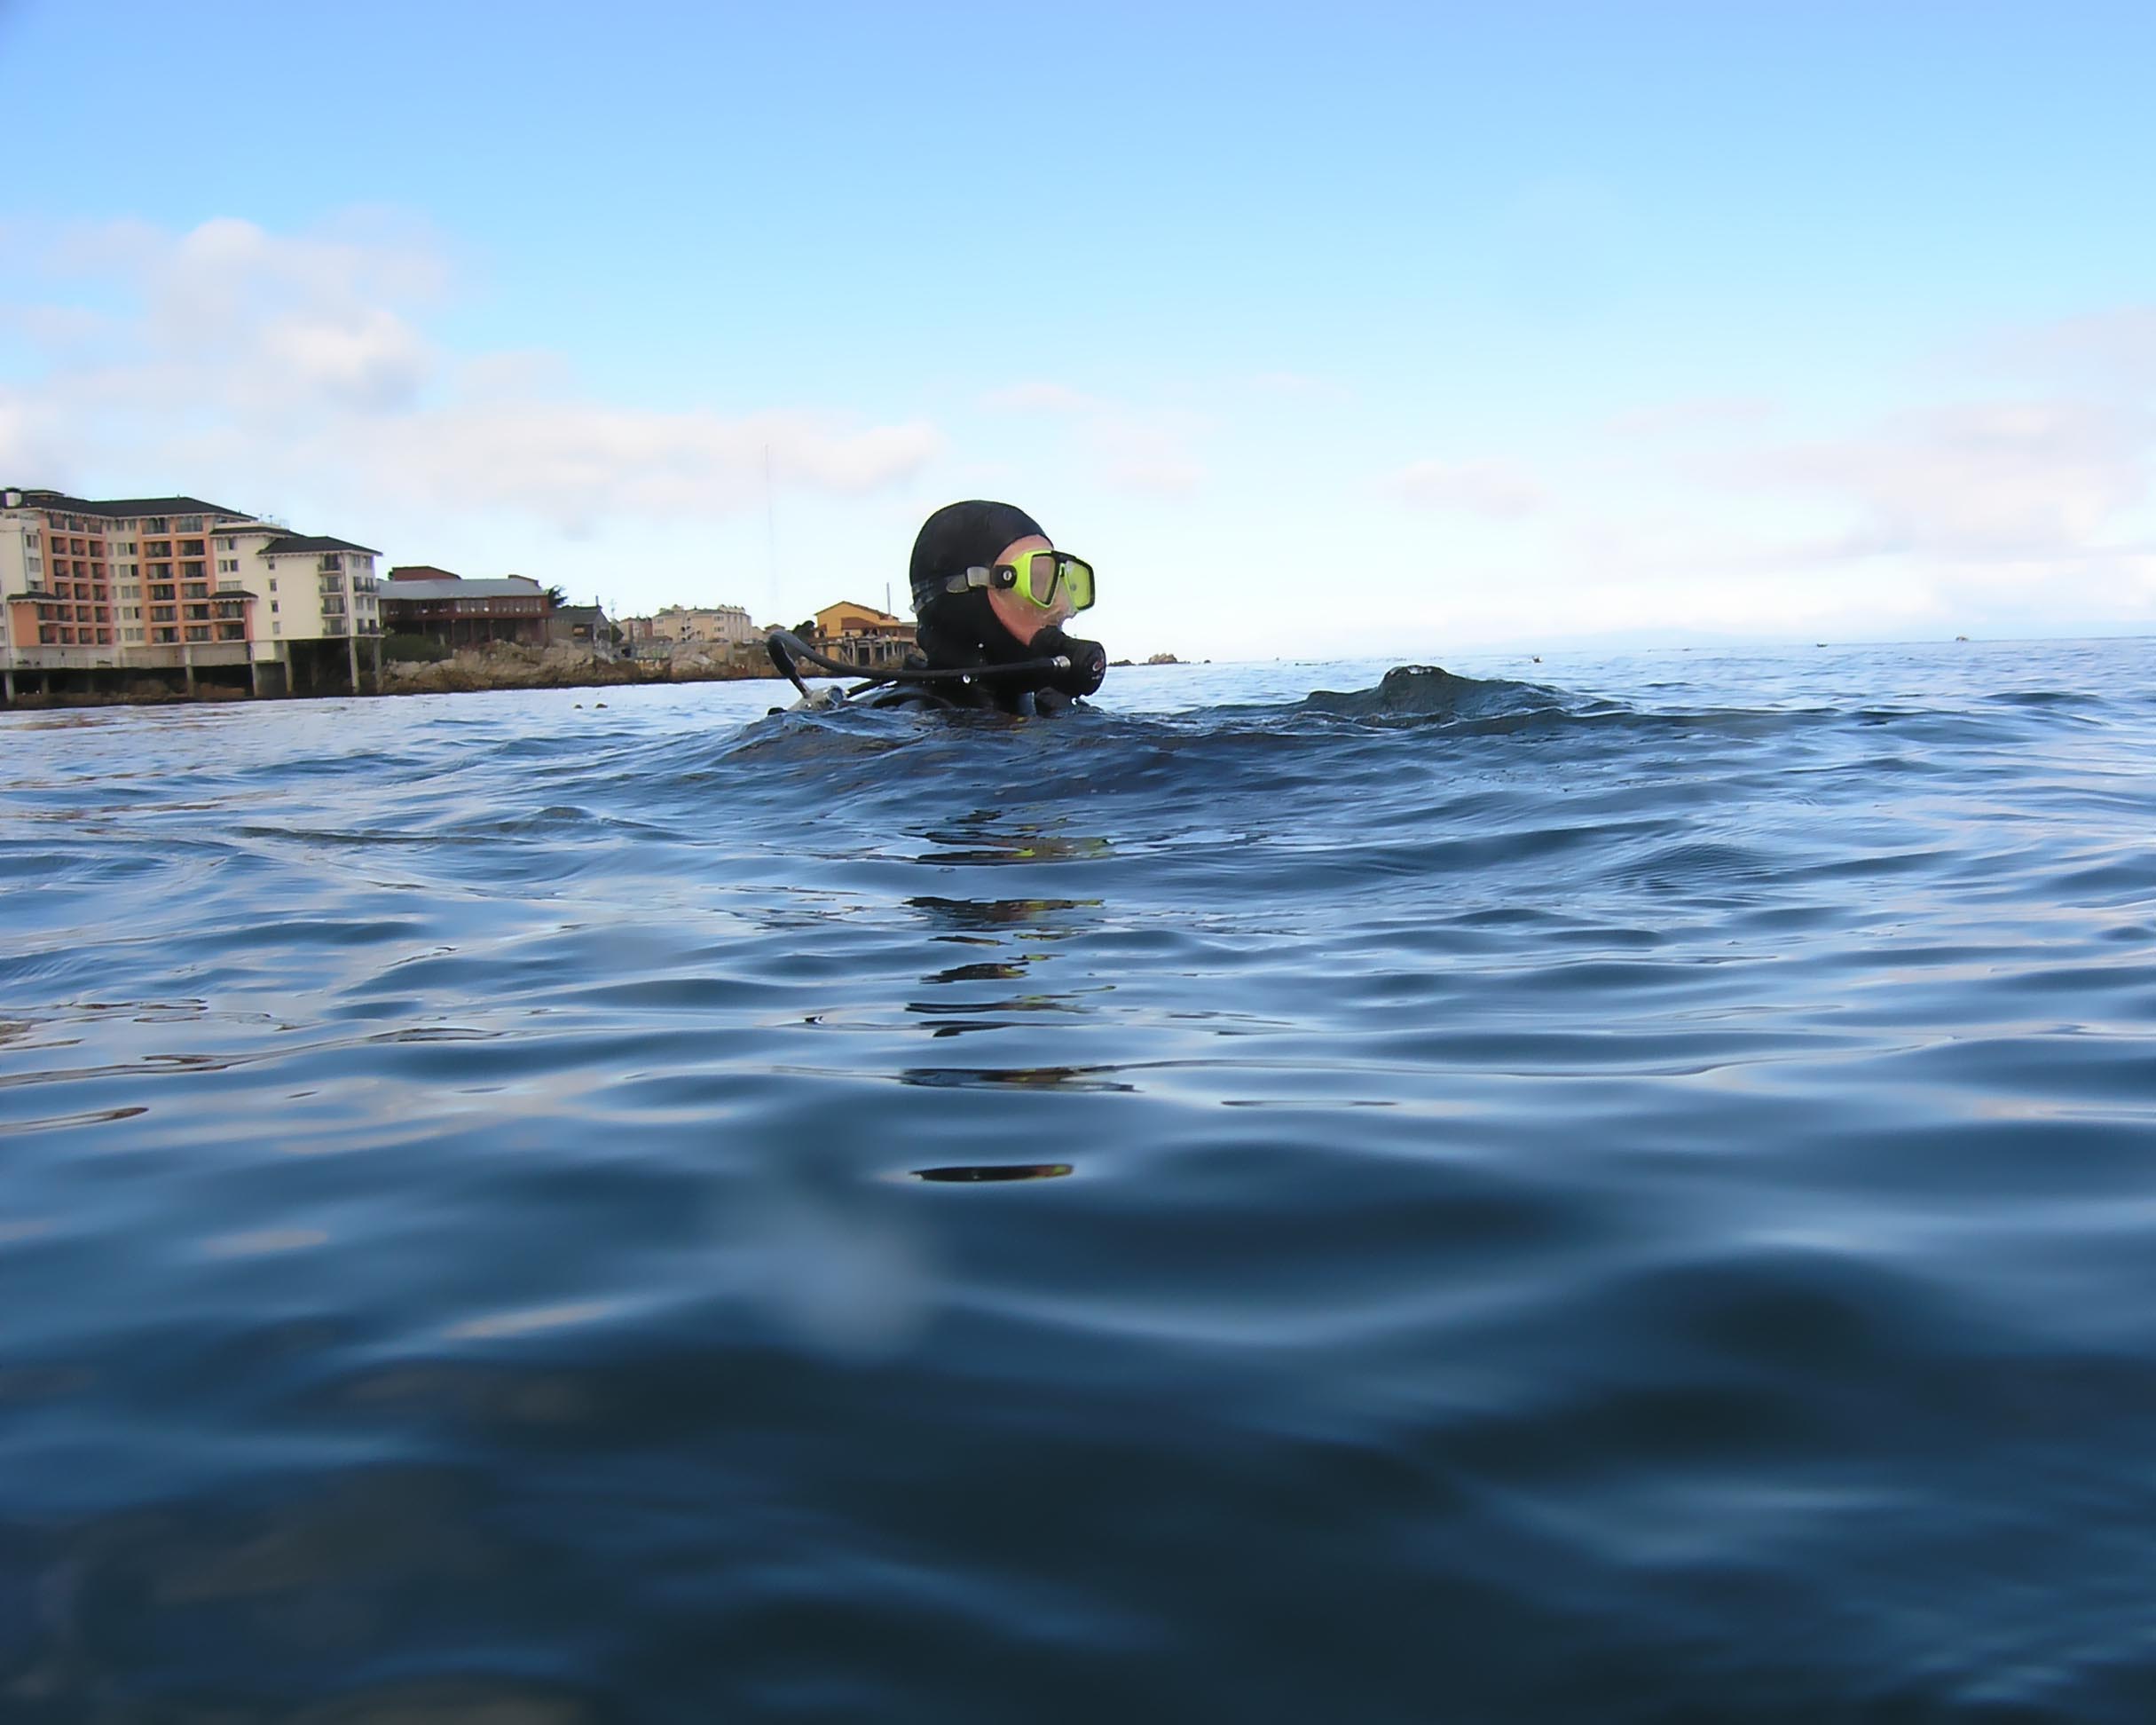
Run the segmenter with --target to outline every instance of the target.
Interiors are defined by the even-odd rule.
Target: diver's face
[[[1041,609],[1011,590],[992,587],[988,590],[988,603],[999,622],[1020,645],[1030,646],[1040,632],[1067,621],[1073,613],[1070,597],[1060,582],[1050,607]],[[1050,540],[1042,535],[1031,535],[1012,541],[994,559],[996,565],[1006,565],[1027,552],[1053,548]]]

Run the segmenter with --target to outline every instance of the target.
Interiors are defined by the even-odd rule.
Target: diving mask
[[[1051,609],[1059,592],[1068,596],[1073,612],[1091,608],[1095,596],[1093,567],[1089,563],[1052,548],[1021,553],[1012,563],[970,569],[946,580],[945,591],[957,595],[972,588],[989,588],[1011,592],[1040,610]]]

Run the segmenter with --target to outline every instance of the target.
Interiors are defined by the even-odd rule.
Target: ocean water
[[[775,683],[0,716],[0,1721],[578,1725],[595,1721],[2146,1721],[2156,1703],[2156,642],[2133,641],[1470,660],[1380,683],[1384,663],[1114,671],[1098,710],[1050,723],[863,713],[766,719]]]

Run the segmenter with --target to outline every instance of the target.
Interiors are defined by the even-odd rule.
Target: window
[[[210,629],[207,625],[195,626],[190,625],[185,630],[185,639],[189,642],[207,642],[210,637]]]
[[[273,635],[281,634],[281,622],[271,622],[271,631]]]
[[[219,573],[232,573],[238,571],[239,566],[238,558],[219,558],[217,562],[217,569]]]
[[[270,603],[270,610],[273,615],[278,613],[279,610],[279,602],[272,599]]]
[[[142,642],[144,636],[144,630],[138,627],[123,629],[123,640],[131,642]]]
[[[275,577],[271,577],[268,581],[268,590],[274,595],[278,589],[278,583]]]
[[[223,551],[232,551],[236,549],[237,544],[236,537],[223,537],[218,540],[218,548]]]

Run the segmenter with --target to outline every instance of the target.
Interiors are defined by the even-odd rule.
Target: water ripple
[[[2145,1719],[2156,1700],[2148,1524],[2156,1508],[2156,862],[2151,646],[2129,642],[1466,665],[1170,667],[1114,673],[1103,706],[1055,724],[854,711],[770,718],[770,685],[342,701],[0,717],[0,1717],[568,1724],[725,1718]]]

